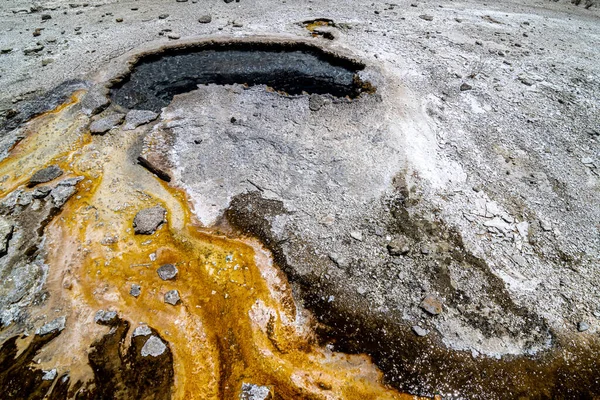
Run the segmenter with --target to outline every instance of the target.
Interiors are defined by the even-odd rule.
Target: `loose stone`
[[[429,332],[429,330],[423,328],[418,325],[414,325],[413,327],[412,325],[412,329],[415,334],[420,337],[426,336]]]
[[[165,264],[158,268],[157,272],[159,276],[162,280],[171,280],[175,278],[177,276],[178,270],[173,264]]]
[[[32,187],[36,185],[41,183],[45,183],[53,180],[61,176],[63,172],[57,165],[52,165],[45,168],[34,173],[29,182],[27,187]]]
[[[211,15],[202,15],[198,20],[199,23],[203,23],[204,24],[209,23],[213,20],[212,19]]]
[[[354,239],[358,241],[363,241],[363,236],[361,232],[359,231],[352,231],[350,234],[350,236]]]
[[[62,316],[57,318],[46,324],[40,328],[36,331],[36,335],[41,336],[56,332],[56,331],[60,331],[64,330],[66,322],[66,316]]]
[[[470,84],[466,83],[462,83],[460,87],[460,91],[465,91],[472,90],[473,88]]]
[[[137,298],[141,293],[141,286],[137,284],[132,284],[129,294]]]
[[[134,230],[136,234],[140,234],[149,235],[154,233],[166,220],[165,218],[166,214],[166,209],[160,206],[155,206],[153,207],[144,209],[138,212],[134,218],[133,224]]]
[[[178,304],[180,300],[180,296],[177,290],[170,290],[165,294],[164,299],[165,303],[173,305],[177,305]]]
[[[420,305],[420,307],[428,313],[432,315],[437,315],[441,313],[442,311],[442,304],[438,298],[432,295],[427,295],[422,301]]]
[[[50,194],[53,204],[57,207],[62,207],[71,196],[76,192],[76,188],[73,186],[63,186],[59,185],[53,189]]]
[[[161,355],[165,352],[167,348],[165,344],[161,339],[154,335],[152,335],[145,343],[141,350],[141,355],[144,357],[150,356],[157,357]]]
[[[130,130],[134,129],[139,126],[147,123],[154,120],[158,117],[158,113],[148,110],[132,110],[127,113],[125,120],[125,124],[122,130]]]
[[[588,330],[590,328],[589,324],[584,321],[580,321],[579,323],[578,321],[577,327],[579,332],[583,332]]]
[[[271,390],[266,386],[262,386],[249,383],[242,383],[242,389],[240,395],[240,400],[268,400],[272,399]]]
[[[139,325],[134,331],[132,335],[133,337],[142,336],[147,336],[152,334],[152,331],[149,326],[145,325]]]
[[[90,130],[92,134],[103,134],[107,132],[113,128],[118,125],[124,120],[125,116],[124,114],[116,113],[118,114],[113,114],[97,120],[93,122],[90,126]]]
[[[44,373],[42,377],[42,380],[48,381],[52,381],[56,378],[57,374],[57,370],[55,369],[50,369],[52,370],[44,371],[43,371]]]
[[[387,246],[388,251],[390,255],[395,256],[405,255],[409,253],[410,249],[409,243],[404,237],[399,237],[392,240]]]
[[[309,109],[312,111],[317,111],[325,104],[325,100],[322,98],[324,97],[317,94],[312,94],[309,98]]]
[[[104,325],[110,325],[114,324],[117,320],[117,313],[116,311],[112,311],[98,310],[95,315],[94,320],[97,324]]]
[[[3,218],[0,218],[0,256],[5,255],[8,251],[9,242],[14,230],[14,225],[8,221]]]

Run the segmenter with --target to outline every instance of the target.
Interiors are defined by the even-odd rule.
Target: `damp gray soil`
[[[172,50],[157,54],[147,55],[139,59],[128,76],[112,88],[111,97],[116,104],[129,109],[142,109],[158,111],[169,104],[175,95],[195,90],[198,85],[211,84],[228,85],[232,84],[265,85],[277,91],[292,95],[307,94],[329,94],[333,96],[354,98],[371,87],[367,84],[363,83],[358,76],[358,72],[364,68],[360,63],[337,57],[310,46],[302,45],[231,43],[203,47],[198,49],[186,49]]]

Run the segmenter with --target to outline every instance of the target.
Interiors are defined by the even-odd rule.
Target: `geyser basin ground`
[[[598,114],[597,13],[558,2],[496,2],[484,6],[478,2],[419,2],[418,7],[388,6],[358,1],[321,4],[298,2],[286,4],[268,0],[259,4],[223,3],[149,3],[109,4],[97,8],[57,9],[39,37],[29,37],[46,47],[38,53],[23,54],[24,24],[38,25],[39,14],[5,14],[6,30],[0,41],[15,50],[3,55],[2,86],[9,95],[2,102],[4,110],[19,110],[32,88],[73,77],[73,71],[100,70],[93,80],[103,85],[116,76],[101,66],[120,54],[156,37],[163,28],[182,34],[223,34],[238,36],[272,32],[309,38],[311,34],[300,21],[330,18],[333,40],[310,39],[333,51],[346,48],[367,66],[363,72],[378,88],[377,94],[352,101],[313,94],[321,108],[311,111],[308,96],[287,97],[265,92],[264,87],[206,86],[176,98],[154,125],[140,128],[146,136],[144,150],[164,161],[174,186],[183,183],[198,217],[206,224],[227,222],[270,245],[278,264],[291,279],[297,294],[324,322],[321,338],[330,337],[335,348],[373,354],[389,380],[405,391],[422,394],[444,393],[462,397],[577,397],[597,395],[597,311],[598,217],[597,138]],[[440,300],[442,313],[430,316],[419,304],[430,294]],[[114,291],[96,288],[101,304],[114,300]],[[85,20],[84,28],[60,35],[62,22],[78,27]],[[212,13],[212,23],[198,24],[197,15]],[[48,312],[29,331],[60,314]],[[59,362],[51,360],[41,368],[65,370]],[[122,13],[125,22],[115,23],[105,13]],[[112,210],[128,204],[116,194]],[[133,166],[142,139],[130,150]],[[160,139],[166,146],[163,152],[151,145]],[[86,328],[95,327],[92,308]],[[60,340],[73,326],[69,319]],[[112,235],[103,241],[109,245],[118,235]],[[47,356],[60,353],[44,348]],[[51,56],[55,62],[41,66]]]

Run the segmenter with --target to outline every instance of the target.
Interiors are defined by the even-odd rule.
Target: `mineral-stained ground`
[[[0,9],[0,399],[376,399],[426,397],[490,399],[537,398],[597,398],[600,392],[600,7],[593,1],[412,1],[395,3],[364,1],[70,1],[38,2],[6,0]]]

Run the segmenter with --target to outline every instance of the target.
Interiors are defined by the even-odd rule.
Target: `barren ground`
[[[28,2],[9,0],[0,4],[0,101],[1,197],[0,256],[1,382],[10,398],[34,398],[45,390],[57,398],[74,395],[155,398],[232,398],[265,388],[276,398],[393,398],[402,394],[464,398],[589,398],[600,396],[600,272],[600,8],[553,1],[417,1],[392,3],[367,1],[184,1]],[[253,49],[279,45],[294,50],[313,49],[331,65],[312,64],[300,55],[269,62],[255,73],[278,77],[249,87],[248,72],[262,60],[209,63],[216,71],[200,85],[189,79],[198,64],[168,61],[178,51],[203,51],[214,45]],[[115,92],[145,68],[141,54],[164,54],[167,63],[141,76],[152,91],[177,93],[158,114],[131,130],[117,117],[137,102]],[[317,72],[345,79],[343,68],[356,69],[359,97],[306,87],[307,93],[283,93],[276,81]],[[137,236],[131,222],[140,209],[158,204],[166,209],[166,223],[149,238]],[[65,173],[50,182],[45,196],[26,186],[33,174],[54,163]],[[162,282],[153,270],[169,262],[180,269],[176,282]],[[65,332],[33,335],[41,325],[66,315]],[[148,335],[169,346],[153,359],[142,348]],[[177,289],[182,298],[176,309],[162,300],[167,291]],[[145,336],[134,336],[127,330],[143,322],[152,328]],[[117,311],[115,319],[94,321],[95,311]],[[106,116],[113,119],[105,131],[89,134]],[[127,339],[129,351],[117,357],[119,340]],[[141,284],[142,298],[129,294],[131,284]],[[58,377],[42,380],[42,371],[58,370]],[[30,365],[42,347],[40,370]],[[91,103],[111,103],[92,111]]]

